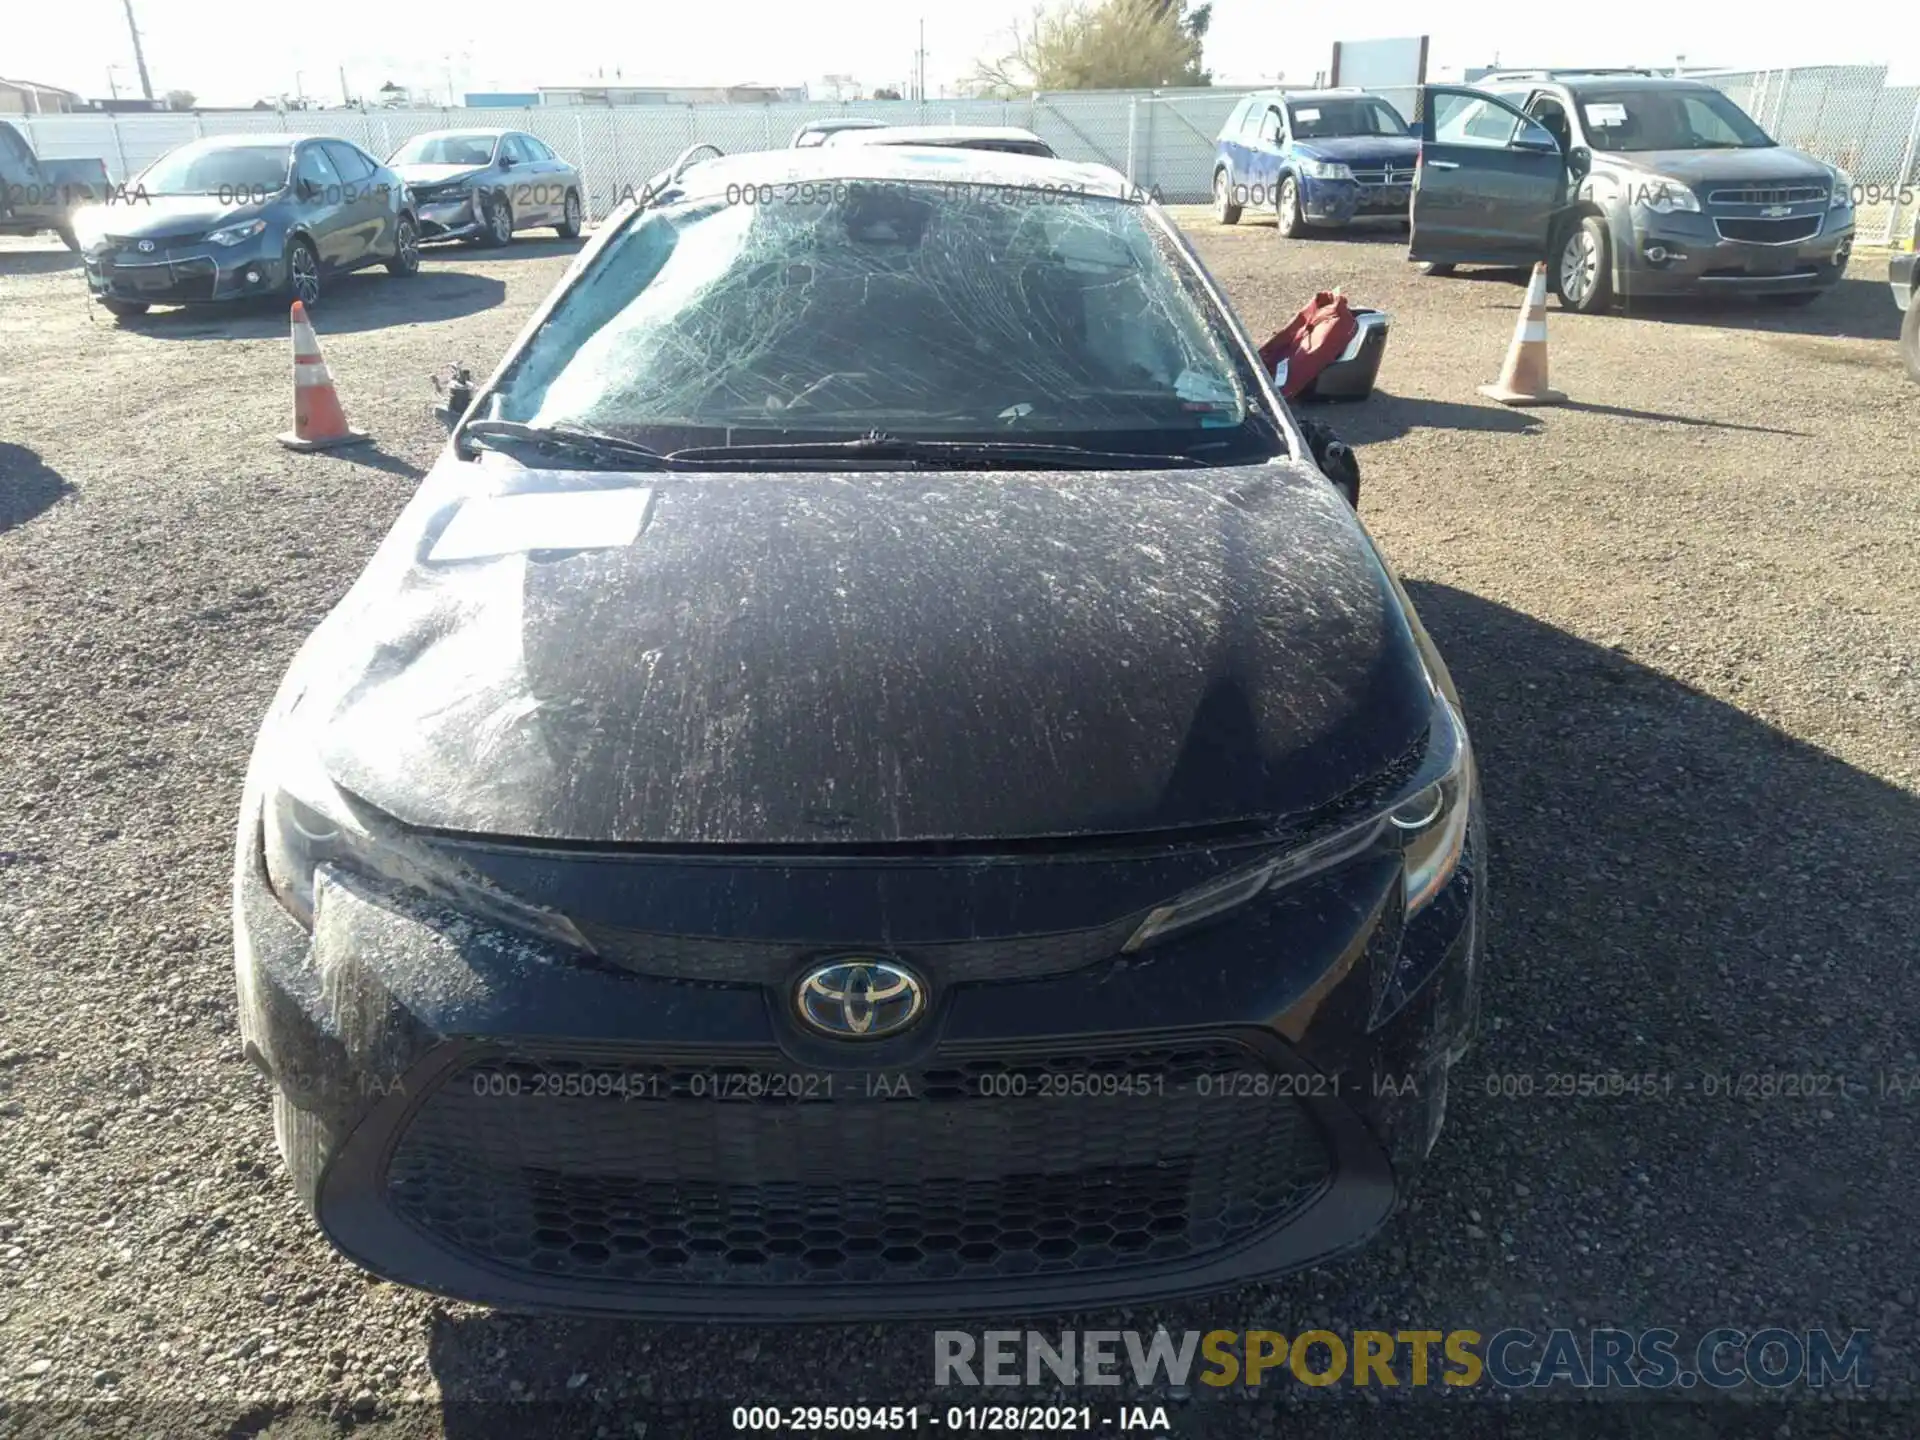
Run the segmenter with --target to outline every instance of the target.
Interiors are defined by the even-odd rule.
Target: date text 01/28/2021
[[[1092,1434],[1107,1432],[1165,1433],[1169,1423],[1165,1406],[1125,1405],[1114,1407],[1009,1404],[952,1406],[943,1410],[909,1405],[892,1406],[744,1405],[733,1407],[730,1424],[736,1432],[772,1432],[778,1434],[847,1434],[892,1432],[1001,1433],[1027,1435],[1035,1433]]]

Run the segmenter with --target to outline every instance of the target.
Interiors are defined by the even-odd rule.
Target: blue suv
[[[1343,226],[1359,218],[1407,218],[1419,146],[1400,114],[1385,98],[1354,88],[1332,90],[1259,92],[1242,98],[1219,135],[1213,185],[1215,212],[1221,224],[1236,224],[1246,206],[1274,208],[1281,237],[1294,237],[1310,226]]]

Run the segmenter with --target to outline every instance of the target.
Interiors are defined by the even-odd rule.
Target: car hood
[[[667,845],[873,843],[1130,833],[1297,814],[1329,803],[1415,752],[1430,720],[1431,692],[1404,613],[1351,509],[1319,474],[1300,464],[1163,472],[610,475],[524,470],[496,453],[479,465],[443,459],[354,588],[303,649],[280,699],[335,782],[409,825],[498,836]],[[538,542],[521,514],[498,541],[577,547],[447,561],[451,522],[495,511],[507,493],[539,506]],[[577,491],[613,485],[647,508],[639,532],[581,514]]]
[[[1783,180],[1829,183],[1833,175],[1828,166],[1796,150],[1779,146],[1738,149],[1650,151],[1640,152],[1595,152],[1595,158],[1623,168],[1657,174],[1681,181],[1691,187],[1707,182],[1730,183]]]
[[[1346,163],[1350,165],[1406,161],[1410,167],[1419,150],[1419,141],[1412,137],[1380,136],[1352,136],[1314,139],[1296,142],[1293,148],[1296,153],[1316,158]]]
[[[100,208],[94,228],[102,233],[131,238],[168,236],[186,232],[205,232],[229,222],[258,215],[264,206],[254,203],[237,205],[216,195],[142,196],[132,187],[123,198],[117,198]]]
[[[415,163],[389,166],[407,184],[413,186],[429,186],[452,183],[473,178],[489,167],[468,165]]]

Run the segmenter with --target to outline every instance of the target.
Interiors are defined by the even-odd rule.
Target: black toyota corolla
[[[1441,1128],[1448,1072],[1472,1031],[1484,913],[1485,844],[1474,760],[1446,669],[1346,498],[1321,474],[1223,297],[1167,218],[1110,170],[1047,159],[905,147],[823,147],[708,160],[607,224],[509,352],[364,574],[297,655],[256,744],[237,832],[234,928],[244,1044],[271,1080],[278,1145],[329,1239],[356,1262],[405,1284],[512,1308],[757,1320],[1042,1311],[1220,1288],[1315,1262],[1374,1233]]]

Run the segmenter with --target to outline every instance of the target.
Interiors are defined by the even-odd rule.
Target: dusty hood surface
[[[1426,728],[1428,691],[1405,621],[1351,512],[1324,480],[1293,466],[1121,473],[901,473],[609,476],[524,470],[497,454],[481,465],[442,460],[358,584],[310,641],[284,691],[336,782],[407,823],[462,832],[587,841],[695,844],[871,843],[1127,832],[1295,812],[1328,800],[1406,754]],[[589,546],[462,559],[489,501],[475,487],[544,492],[497,543]],[[644,520],[623,500],[581,508],[559,490],[644,487]]]

